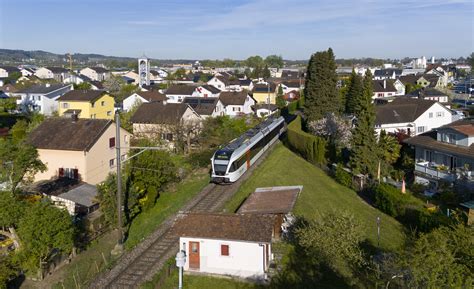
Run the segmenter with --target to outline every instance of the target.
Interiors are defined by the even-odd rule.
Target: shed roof
[[[298,196],[302,189],[302,186],[292,186],[288,187],[281,187],[259,188],[248,197],[239,209],[237,213],[247,213],[270,214],[287,214],[292,210],[296,202]]]
[[[196,213],[188,213],[178,217],[173,227],[174,232],[181,237],[190,237],[212,239],[243,241],[262,242],[270,243],[273,236],[273,230],[276,220],[276,215],[256,214],[230,214]]]
[[[98,203],[96,199],[98,191],[96,186],[88,184],[83,184],[76,187],[66,192],[59,195],[60,198],[72,201],[77,204],[87,207],[90,207]]]

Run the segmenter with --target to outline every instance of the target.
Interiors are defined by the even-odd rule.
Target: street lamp
[[[176,255],[175,261],[176,259],[176,265],[179,269],[179,284],[178,288],[181,289],[182,289],[183,270],[184,265],[185,267],[186,259],[186,254],[184,250],[180,250]]]

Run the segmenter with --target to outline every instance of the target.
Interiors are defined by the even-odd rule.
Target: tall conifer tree
[[[305,82],[305,88],[304,92],[305,98],[305,104],[304,111],[309,121],[321,119],[328,113],[338,113],[342,111],[341,107],[340,98],[336,86],[337,82],[336,65],[333,52],[331,48],[326,51],[321,51],[313,54],[309,60]]]
[[[357,117],[357,123],[352,138],[351,166],[355,172],[375,176],[377,171],[378,157],[377,142],[374,128],[375,126],[375,108],[372,102],[373,89],[372,86],[372,75],[368,69],[363,81],[363,98],[356,108],[355,113]]]
[[[353,114],[355,113],[356,109],[363,100],[364,96],[364,91],[362,83],[362,77],[356,73],[354,69],[353,68],[352,73],[349,82],[349,84],[347,94],[345,99],[346,101],[345,105],[345,109],[346,113]]]

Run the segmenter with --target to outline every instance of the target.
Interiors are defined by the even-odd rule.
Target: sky
[[[42,50],[58,53],[94,53],[116,56],[138,57],[144,54],[151,58],[164,59],[244,59],[250,56],[277,54],[286,59],[308,59],[312,53],[332,46],[337,58],[349,58],[370,57],[378,58],[427,57],[456,57],[469,55],[474,49],[474,0],[295,0],[291,1],[277,0],[101,0],[0,0],[0,48],[31,50]]]

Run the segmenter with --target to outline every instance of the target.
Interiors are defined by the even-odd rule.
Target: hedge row
[[[315,164],[325,164],[326,160],[326,147],[327,143],[324,139],[310,134],[302,131],[301,127],[301,118],[299,115],[295,120],[288,125],[287,137],[289,145],[292,149],[298,153],[307,160]]]

